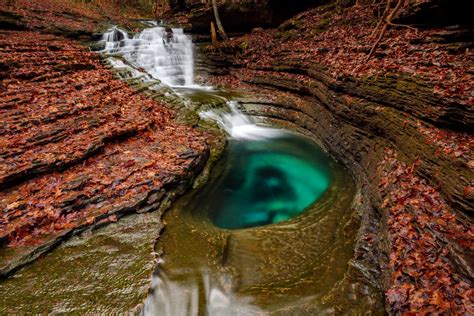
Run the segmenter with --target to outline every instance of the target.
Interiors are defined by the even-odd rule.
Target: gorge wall
[[[294,14],[302,11],[307,8],[323,4],[329,1],[321,0],[315,1],[305,0],[296,2],[292,2],[284,0],[225,0],[218,2],[219,15],[224,22],[227,30],[231,32],[240,32],[249,31],[255,27],[268,27],[277,25]],[[183,1],[171,0],[168,2],[173,12],[185,12],[192,29],[193,33],[208,33],[210,29],[210,22],[214,20],[211,1],[203,0],[187,0]]]
[[[382,13],[386,1],[354,0],[319,0],[315,1],[305,0],[294,2],[286,0],[219,0],[217,4],[221,18],[227,30],[231,32],[245,32],[257,27],[272,27],[277,26],[292,16],[305,10],[323,5],[334,3],[340,8],[352,7],[356,3],[360,5],[373,5],[374,13],[378,15]],[[422,27],[457,25],[474,25],[469,13],[471,8],[467,3],[461,0],[454,1],[440,0],[430,0],[426,1],[414,0],[403,1],[406,5],[402,6],[398,13],[394,18],[394,22],[415,25]],[[210,22],[214,20],[211,0],[166,0],[172,13],[183,13],[194,33],[209,33],[210,27]],[[397,3],[392,0],[392,7]],[[170,18],[169,13],[164,18]]]
[[[311,136],[351,171],[359,185],[365,210],[361,217],[361,229],[353,264],[362,275],[385,292],[386,310],[391,313],[414,312],[422,311],[464,313],[474,311],[470,299],[473,273],[472,269],[474,232],[472,224],[473,206],[473,123],[472,74],[468,65],[471,57],[472,39],[462,36],[470,27],[409,29],[405,27],[389,29],[374,58],[366,59],[373,42],[368,40],[377,21],[372,14],[374,7],[351,7],[340,12],[332,5],[303,12],[274,30],[255,30],[250,34],[216,47],[203,47],[199,66],[205,80],[242,90],[255,97],[241,99],[241,109],[265,122],[289,127]]]

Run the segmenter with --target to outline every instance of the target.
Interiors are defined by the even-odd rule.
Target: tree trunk
[[[227,34],[226,34],[220,19],[218,11],[217,0],[212,0],[213,9],[216,22],[219,32],[224,40],[227,41],[228,39],[228,38]]]
[[[210,22],[211,28],[211,35],[212,43],[215,47],[218,43],[217,36],[214,23],[213,21]]]

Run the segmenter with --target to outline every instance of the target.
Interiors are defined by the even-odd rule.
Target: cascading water
[[[115,45],[117,43],[125,39],[129,39],[128,33],[119,29],[115,27],[103,34],[103,40],[105,41],[106,45],[105,50],[107,51],[112,49]]]
[[[237,104],[218,91],[193,84],[193,44],[181,29],[167,29],[163,27],[152,27],[130,38],[126,32],[115,28],[104,34],[105,52],[114,68],[128,68],[133,76],[151,80],[156,79],[173,88],[174,92],[193,102],[212,109],[200,113],[200,118],[215,121],[229,136],[228,145],[222,157],[214,167],[210,178],[204,187],[189,194],[176,203],[165,215],[166,230],[158,240],[157,248],[163,253],[153,278],[151,289],[143,310],[143,315],[258,315],[268,312],[284,314],[326,314],[334,311],[323,304],[321,298],[329,293],[340,293],[348,260],[352,257],[352,239],[355,234],[351,229],[351,207],[354,195],[353,184],[349,176],[308,139],[281,129],[258,126],[238,109]]]
[[[146,29],[130,38],[126,32],[115,27],[103,35],[103,40],[105,43],[104,53],[111,55],[120,55],[135,69],[146,73],[152,77],[171,87],[180,86],[193,86],[194,67],[193,56],[193,44],[191,38],[183,33],[183,29],[175,28],[155,27]],[[113,66],[124,66],[123,62],[122,64]]]
[[[282,135],[282,131],[278,129],[258,126],[247,116],[238,110],[236,101],[228,101],[227,104],[230,110],[228,113],[225,109],[220,111],[214,110],[208,110],[199,114],[201,118],[213,120],[218,123],[220,127],[224,129],[231,138],[235,139],[252,139],[256,140],[262,138],[278,137]]]
[[[136,314],[135,309],[126,311],[129,302],[136,302],[148,286],[143,281],[151,265],[149,241],[155,240],[163,221],[167,223],[154,248],[161,255],[143,309],[143,315],[335,315],[344,314],[385,315],[383,292],[363,280],[365,275],[378,275],[362,261],[351,261],[355,256],[364,255],[364,251],[353,253],[358,230],[363,200],[356,197],[356,189],[350,176],[308,139],[285,131],[258,126],[237,110],[236,102],[228,102],[228,107],[202,112],[201,117],[217,121],[229,135],[228,145],[221,159],[216,162],[206,184],[182,197],[161,217],[161,212],[125,216],[117,223],[89,230],[56,249],[50,254],[21,269],[12,276],[0,282],[0,314],[50,313],[97,314]],[[112,65],[132,75],[131,84],[142,85],[136,76],[148,80],[159,79],[171,85],[192,84],[192,43],[177,29],[169,44],[163,34],[166,29],[155,27],[131,38],[123,31],[114,28],[104,36],[105,50]],[[227,92],[175,87],[171,90],[187,91],[192,103],[214,108],[227,102],[221,98],[232,94]],[[151,81],[146,87],[157,87],[171,94],[170,89]],[[169,197],[163,197],[163,206],[168,205]],[[91,295],[91,287],[96,287],[95,295]]]

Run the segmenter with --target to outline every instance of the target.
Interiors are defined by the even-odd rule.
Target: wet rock
[[[118,220],[126,214],[153,211],[173,200],[191,186],[195,176],[203,167],[210,153],[202,134],[188,126],[173,121],[171,111],[163,106],[162,99],[168,90],[152,90],[157,101],[139,94],[149,87],[139,87],[135,90],[115,78],[113,73],[103,66],[97,56],[74,42],[45,33],[2,31],[2,50],[9,50],[12,45],[16,47],[15,64],[11,63],[7,53],[1,65],[10,80],[5,92],[0,95],[5,118],[2,122],[3,133],[0,154],[0,207],[4,210],[0,219],[0,238],[1,244],[0,277],[4,278],[88,227],[102,226]],[[30,55],[42,55],[33,66],[30,62]],[[183,109],[181,102],[176,108]],[[48,78],[54,78],[54,85]],[[65,57],[63,50],[69,51]]]
[[[127,216],[116,223],[98,228],[85,230],[81,235],[73,237],[60,246],[56,250],[30,265],[18,271],[15,275],[0,282],[0,289],[3,294],[0,300],[0,313],[70,313],[109,313],[113,311],[118,313],[139,312],[141,303],[146,297],[152,272],[155,266],[156,254],[154,250],[154,243],[163,226],[161,220],[162,210],[151,213]]]
[[[381,174],[380,169],[388,148],[393,148],[406,168],[411,166],[417,170],[412,176],[424,185],[412,187],[422,197],[427,191],[434,193],[428,199],[443,210],[428,216],[432,221],[440,217],[456,219],[455,235],[465,236],[458,240],[442,228],[435,234],[436,243],[446,245],[450,250],[442,254],[448,271],[454,271],[448,291],[456,291],[457,295],[465,295],[465,289],[469,287],[468,263],[472,255],[472,248],[462,240],[470,230],[470,218],[474,212],[470,195],[465,193],[474,175],[469,163],[472,150],[458,150],[472,143],[473,110],[471,106],[455,98],[444,97],[433,93],[433,86],[422,78],[395,73],[389,73],[371,77],[331,76],[326,67],[302,60],[285,59],[282,52],[271,64],[258,65],[251,69],[241,62],[239,47],[234,49],[205,55],[203,65],[220,64],[219,73],[228,74],[220,77],[212,69],[207,73],[214,82],[230,83],[234,86],[241,86],[247,94],[254,93],[257,97],[248,99],[242,98],[243,109],[258,120],[294,129],[312,137],[337,159],[349,168],[357,181],[360,192],[360,229],[348,279],[364,279],[380,289],[398,288],[393,276],[393,265],[404,264],[394,252],[397,232],[392,229],[389,240],[386,234],[387,226],[399,223],[401,215],[387,206],[398,189],[392,188],[383,191],[383,181],[396,181],[393,177]],[[430,229],[418,222],[417,230],[431,236]],[[408,298],[403,308],[409,308],[407,304],[416,304],[413,293]],[[389,296],[387,306],[389,312],[394,311]],[[442,273],[443,267],[438,267],[435,273]],[[432,184],[428,189],[422,180]],[[459,310],[465,310],[468,306],[462,305]],[[425,290],[417,288],[418,294]],[[436,142],[435,137],[444,140]],[[395,290],[389,293],[399,295]],[[462,286],[455,286],[460,281]],[[410,206],[406,206],[409,214]]]
[[[21,15],[10,12],[0,11],[0,29],[15,30],[25,30],[27,27],[26,23],[23,21],[23,17]]]

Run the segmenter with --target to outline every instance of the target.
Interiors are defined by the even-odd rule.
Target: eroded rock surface
[[[301,131],[311,136],[352,171],[362,191],[361,201],[365,210],[354,258],[353,267],[385,291],[386,308],[390,313],[413,312],[437,312],[472,313],[472,262],[474,246],[473,210],[473,150],[474,138],[472,134],[473,112],[471,58],[469,47],[472,43],[463,38],[456,42],[441,40],[451,31],[443,29],[389,29],[375,56],[367,60],[368,53],[373,43],[369,36],[377,22],[367,7],[351,7],[338,13],[334,6],[326,6],[302,13],[273,30],[255,30],[251,34],[223,44],[219,49],[206,48],[198,66],[211,82],[239,88],[256,96],[240,100],[242,109],[257,118]]]
[[[33,260],[65,238],[91,225],[101,225],[108,222],[114,222],[127,213],[149,211],[157,208],[170,191],[176,189],[182,193],[205,163],[209,152],[206,136],[187,126],[173,122],[174,113],[165,105],[142,95],[119,80],[101,63],[98,55],[88,52],[76,42],[52,35],[31,32],[1,31],[2,91],[0,97],[0,110],[2,114],[0,168],[0,203],[3,210],[0,220],[0,238],[2,242],[1,275],[5,276],[18,267]]]
[[[156,238],[163,226],[160,211],[128,216],[115,223],[91,230],[87,230],[82,234],[71,238],[47,255],[18,271],[10,277],[0,282],[0,289],[3,294],[0,300],[0,310],[1,314],[50,313],[110,313],[139,312],[141,305],[147,294],[157,254],[153,251]]]

